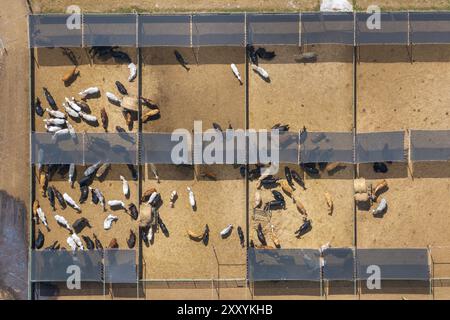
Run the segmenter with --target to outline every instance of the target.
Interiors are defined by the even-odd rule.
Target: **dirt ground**
[[[307,49],[318,53],[318,62],[306,64],[296,63],[294,59],[301,53],[297,47],[276,46],[265,48],[275,52],[277,56],[269,62],[260,59],[259,65],[269,73],[270,83],[264,81],[254,71],[249,71],[249,127],[257,129],[269,129],[276,123],[289,124],[291,132],[297,132],[305,126],[310,131],[352,132],[353,123],[352,100],[352,60],[353,54],[351,48],[341,47],[313,46]],[[329,241],[333,247],[349,246],[353,245],[353,203],[352,199],[353,177],[353,166],[348,165],[345,169],[332,176],[324,173],[320,179],[306,178],[306,192],[298,186],[295,193],[302,200],[312,222],[313,230],[300,239],[295,238],[294,233],[304,221],[292,201],[287,197],[287,211],[274,211],[271,222],[274,226],[282,248],[317,248]],[[324,192],[329,192],[332,196],[335,208],[332,216],[328,216]],[[273,199],[270,190],[261,190],[263,203]],[[250,183],[250,203],[252,206],[257,181]],[[297,164],[289,166],[304,176],[306,176]],[[283,165],[277,177],[285,179]],[[254,223],[252,230],[258,226]],[[252,235],[256,238],[255,231]],[[276,190],[281,191],[280,186]]]
[[[445,0],[394,0],[396,1],[388,0],[379,0],[375,2],[371,0],[356,0],[357,9],[365,11],[366,8],[370,5],[376,4],[383,10],[414,10],[449,10],[450,6],[449,1]]]
[[[294,60],[302,53],[298,47],[277,46],[275,47],[264,47],[269,51],[275,51],[276,57],[269,62],[260,59],[259,65],[269,73],[270,83],[263,81],[259,75],[250,70],[249,89],[249,116],[250,128],[259,129],[270,129],[275,123],[289,123],[291,131],[299,131],[305,126],[310,131],[320,131],[351,132],[353,123],[352,100],[352,69],[353,53],[351,47],[329,46],[309,46],[306,50],[318,53],[318,61],[314,63],[298,63]]]
[[[35,91],[42,103],[44,108],[48,106],[42,88],[47,87],[56,102],[59,110],[64,112],[62,105],[65,97],[80,99],[77,93],[91,86],[98,86],[101,91],[100,96],[87,101],[90,108],[90,113],[96,116],[99,120],[99,124],[94,126],[82,120],[69,119],[76,132],[82,132],[95,133],[104,132],[100,119],[100,110],[103,106],[107,111],[109,120],[108,127],[108,132],[115,132],[115,126],[119,125],[128,131],[137,132],[139,124],[135,120],[133,127],[128,128],[119,107],[109,103],[106,97],[107,90],[121,97],[114,83],[116,79],[125,85],[130,95],[137,96],[137,79],[133,83],[128,82],[129,71],[126,64],[117,64],[111,60],[106,61],[90,60],[87,49],[77,49],[73,50],[79,65],[80,74],[69,86],[65,86],[61,79],[63,75],[73,67],[72,62],[63,54],[61,49],[36,49],[35,54],[36,59],[35,78]],[[93,239],[92,233],[95,233],[105,248],[113,238],[117,238],[120,248],[128,248],[126,240],[129,236],[131,229],[138,236],[137,222],[132,220],[122,209],[112,213],[109,207],[103,214],[101,207],[92,204],[89,196],[88,202],[82,205],[82,213],[78,214],[75,210],[68,208],[62,211],[58,206],[56,212],[64,217],[72,224],[77,218],[84,217],[90,221],[92,229],[86,228],[80,235],[86,235]],[[113,165],[103,181],[94,180],[93,187],[99,187],[107,200],[123,200],[127,205],[132,202],[138,205],[138,183],[132,180],[130,172],[126,165]],[[51,231],[49,233],[41,224],[39,228],[44,234],[46,239],[44,247],[48,246],[58,240],[62,247],[68,247],[66,241],[68,234],[66,230],[58,226],[53,216],[54,214],[47,199],[43,199],[41,193],[35,193],[47,217]],[[55,180],[49,184],[54,186],[62,193],[67,192],[77,203],[80,193],[77,183],[75,189],[71,189],[67,181],[67,176],[62,177],[55,174]],[[110,212],[119,217],[119,221],[113,225],[112,229],[107,231],[103,230],[103,221]],[[124,199],[122,192],[122,183],[119,179],[119,175],[122,175],[128,180],[131,192],[130,199]],[[45,132],[44,124],[42,119],[47,117],[46,113],[43,117],[35,116],[35,131],[40,132]],[[119,48],[130,56],[133,62],[137,63],[137,49]],[[77,170],[79,180],[85,168],[78,165]]]
[[[28,230],[29,196],[30,192],[29,183],[29,114],[28,103],[29,83],[26,16],[28,12],[24,1],[7,1],[0,6],[0,38],[7,51],[0,50],[0,110],[3,116],[0,122],[0,159],[1,163],[0,170],[0,280],[0,299],[27,299],[28,280],[27,268]]]
[[[70,250],[66,242],[69,232],[65,229],[59,226],[54,218],[55,213],[62,216],[71,224],[81,217],[87,218],[93,228],[85,228],[79,235],[89,236],[94,241],[93,234],[94,232],[105,249],[113,238],[117,239],[120,249],[128,249],[126,241],[130,234],[130,228],[137,235],[137,221],[135,221],[123,210],[112,210],[107,204],[105,213],[100,204],[96,205],[91,202],[91,193],[88,200],[84,203],[80,205],[82,212],[78,213],[70,207],[62,209],[56,199],[56,211],[53,211],[47,198],[43,198],[41,193],[37,190],[36,197],[41,207],[46,215],[50,230],[49,232],[42,224],[36,225],[36,235],[39,229],[44,234],[45,238],[44,248],[50,245],[56,241],[63,247]],[[126,165],[112,165],[110,170],[102,181],[96,178],[92,184],[91,187],[100,189],[106,200],[121,200],[128,206],[131,202],[138,206],[137,182],[132,180],[130,172]],[[79,204],[80,190],[76,182],[73,189],[69,186],[67,174],[61,177],[57,172],[53,180],[49,182],[49,186],[55,186],[62,194],[66,192],[69,195]],[[108,214],[112,214],[120,218],[115,222],[110,230],[104,230],[103,223]],[[122,183],[119,178],[119,175],[123,175],[127,179],[130,189],[130,198],[126,199],[122,191]],[[76,167],[78,181],[82,175],[86,167],[80,166]],[[39,183],[36,181],[36,185],[39,191]],[[136,240],[136,249],[138,244]]]
[[[239,171],[231,166],[210,166],[201,169],[217,175],[217,181],[211,181],[201,176],[196,182],[194,178],[194,169],[187,167],[177,167],[173,165],[156,165],[161,180],[158,185],[147,165],[145,171],[145,180],[143,184],[143,191],[153,187],[161,194],[163,204],[160,210],[160,215],[169,232],[168,238],[160,231],[155,234],[154,244],[150,243],[149,247],[143,246],[144,279],[242,279],[246,278],[246,249],[241,247],[236,228],[240,225],[245,235],[246,225],[245,200],[245,181],[241,177]],[[197,233],[202,233],[207,223],[210,230],[208,245],[188,239],[187,230]],[[191,187],[195,196],[197,207],[194,212],[189,203],[186,187]],[[229,224],[233,224],[233,229],[228,238],[222,239],[219,233]],[[170,194],[173,190],[177,191],[179,197],[175,203],[174,208],[170,208],[169,201]],[[141,212],[150,209],[144,202],[141,206]]]
[[[353,221],[354,217],[352,196],[353,192],[352,178],[353,174],[353,167],[349,166],[332,177],[325,175],[321,178],[315,179],[307,178],[305,183],[307,190],[303,189],[295,183],[296,189],[293,194],[300,198],[312,222],[312,230],[299,239],[295,237],[295,232],[303,222],[303,217],[298,211],[292,200],[285,193],[286,205],[286,210],[273,210],[270,222],[261,222],[269,246],[275,247],[271,237],[271,225],[274,225],[275,233],[280,242],[281,248],[317,248],[329,242],[332,247],[347,247],[353,245]],[[259,190],[264,204],[274,199],[271,190],[276,190],[282,193],[281,186],[273,189],[263,189]],[[260,221],[252,218],[250,235],[255,244],[259,245],[256,229]],[[334,204],[333,214],[329,216],[324,192],[328,192],[332,196]],[[250,182],[250,208],[253,208],[257,182]],[[284,166],[276,177],[284,179]],[[299,166],[289,165],[290,168],[299,172]]]
[[[217,181],[210,181],[203,177],[195,181],[193,169],[166,165],[156,165],[162,182],[157,184],[148,166],[145,167],[145,180],[143,184],[143,191],[155,186],[162,195],[164,203],[160,211],[161,217],[169,230],[170,235],[167,239],[161,232],[156,234],[154,244],[143,248],[145,279],[242,279],[246,277],[246,250],[240,246],[236,230],[237,226],[241,226],[245,234],[246,227],[245,198],[245,182],[241,177],[239,171],[231,166],[216,166],[206,167],[207,171],[217,175]],[[194,121],[203,121],[203,131],[212,127],[212,123],[216,122],[225,130],[230,123],[235,129],[245,128],[245,86],[241,85],[231,72],[230,64],[235,62],[245,82],[245,50],[241,48],[218,48],[212,47],[196,50],[181,48],[147,48],[142,50],[143,64],[142,78],[143,82],[143,96],[149,98],[161,108],[160,118],[143,124],[143,132],[162,132],[169,133],[178,128],[193,130]],[[206,223],[210,229],[210,240],[208,246],[190,240],[187,235],[187,229],[200,234],[204,229]],[[186,189],[189,185],[194,190],[198,207],[197,212],[193,212],[189,204]],[[189,72],[176,62],[174,49],[179,51],[188,62]],[[218,233],[229,224],[233,224],[234,229],[228,239],[221,239]],[[177,190],[179,197],[174,208],[169,208],[169,197],[172,190]],[[150,210],[144,203],[140,210]],[[149,296],[156,296],[150,289]],[[157,297],[165,295],[158,291]]]
[[[450,80],[450,73],[446,71],[450,57],[448,47],[418,46],[413,49],[414,62],[410,64],[407,47],[379,47],[361,48],[361,62],[357,67],[358,102],[357,119],[357,132],[363,132],[415,129],[449,129],[450,95],[446,94],[445,84]],[[388,202],[388,210],[383,218],[375,218],[366,210],[359,210],[357,225],[358,235],[357,242],[359,247],[407,247],[444,246],[450,244],[450,239],[445,231],[449,226],[447,215],[447,197],[450,191],[450,168],[449,163],[417,163],[412,165],[414,178],[406,163],[389,165],[389,172],[385,174],[375,174],[370,165],[360,165],[360,177],[368,178],[368,183],[374,183],[386,178],[390,189],[382,195]]]
[[[189,282],[180,281],[172,282],[151,282],[147,281],[142,283],[145,291],[145,299],[150,300],[232,300],[246,300],[250,299],[251,294],[243,281],[221,281],[220,284],[216,281],[209,281],[199,282],[201,281]]]
[[[218,0],[184,1],[181,6],[179,0],[136,0],[128,1],[125,6],[122,1],[115,0],[103,1],[106,3],[98,4],[88,0],[80,0],[76,3],[85,11],[90,12],[129,12],[134,9],[140,12],[181,11],[270,11],[315,11],[319,9],[320,5],[320,0],[276,0],[268,1],[260,0],[256,1],[246,0],[230,0],[225,2]],[[397,0],[393,1],[385,0],[379,0],[375,3],[384,10],[405,10],[409,9],[424,10],[448,10],[450,7],[448,0]],[[35,12],[64,12],[67,7],[72,4],[69,0],[32,0],[32,6]],[[353,3],[355,9],[364,11],[370,5],[375,4],[370,0],[354,0]]]
[[[405,164],[389,165],[389,174],[376,176],[369,166],[360,166],[360,175],[372,183],[386,177],[390,189],[383,194],[389,205],[387,214],[381,219],[374,218],[366,209],[357,212],[357,238],[353,240],[353,168],[349,166],[337,175],[313,179],[306,177],[307,191],[297,190],[313,222],[313,230],[299,240],[291,234],[302,220],[289,200],[287,210],[273,213],[272,220],[283,248],[317,247],[329,241],[335,247],[352,245],[356,241],[358,247],[402,247],[447,246],[449,241],[445,199],[450,195],[450,165],[441,163],[414,164],[414,180]],[[167,239],[160,231],[151,247],[143,247],[146,279],[176,278],[196,279],[209,278],[246,278],[246,250],[241,248],[235,228],[228,239],[220,239],[218,232],[229,223],[246,229],[245,184],[237,169],[217,165],[207,169],[218,175],[218,182],[201,179],[195,181],[192,169],[169,166],[158,166],[162,182],[158,185],[146,166],[143,190],[154,185],[161,192],[164,202],[160,215],[171,233]],[[448,129],[449,97],[445,93],[450,74],[446,70],[450,57],[448,47],[414,47],[412,65],[406,47],[369,47],[361,49],[361,62],[357,67],[358,95],[357,132],[413,129]],[[276,122],[289,123],[294,132],[305,126],[311,131],[352,131],[352,48],[331,48],[316,46],[307,49],[319,52],[319,62],[314,64],[296,64],[293,60],[299,48],[274,47],[278,57],[273,61],[260,63],[271,75],[271,84],[264,83],[251,69],[249,75],[250,99],[249,128],[269,128]],[[191,49],[178,49],[190,63],[191,70],[187,72],[174,61],[172,49],[144,49],[143,94],[161,106],[161,119],[143,125],[144,132],[169,132],[176,128],[191,128],[194,119],[204,120],[206,128],[213,122],[238,128],[245,127],[245,90],[232,75],[229,64],[235,62],[245,78],[243,49],[202,48],[198,54],[199,66]],[[106,101],[105,90],[117,93],[113,81],[120,80],[132,94],[137,94],[137,80],[131,85],[127,82],[128,72],[126,65],[96,63],[91,66],[84,51],[76,52],[82,63],[80,67],[81,76],[69,87],[64,87],[60,79],[72,66],[59,49],[47,50],[39,49],[37,53],[36,85],[37,95],[46,106],[41,87],[46,85],[60,106],[65,96],[70,97],[86,87],[97,85],[103,90],[101,98],[88,101],[93,112],[98,118],[100,107],[107,108],[111,124],[126,127],[121,113]],[[114,0],[101,4],[80,0],[80,6],[86,11],[180,11],[242,11],[246,10],[283,11],[312,10],[318,8],[318,1],[286,1],[264,2],[232,1],[225,4],[219,1],[191,2],[179,6],[176,1],[133,1],[126,4]],[[25,47],[15,47],[14,43],[26,43],[26,32],[4,32],[9,54],[0,59],[0,79],[7,79],[0,96],[8,99],[0,105],[26,104],[26,81],[22,81],[27,68]],[[82,233],[90,235],[95,232],[105,246],[114,233],[123,249],[130,228],[136,230],[136,223],[121,211],[117,212],[119,220],[110,231],[102,230],[103,215],[98,215],[99,208],[88,203],[83,206],[83,213],[91,222],[93,229]],[[26,140],[29,131],[26,108],[19,108],[13,120],[4,116],[4,132],[14,132],[15,142],[3,135],[0,140],[11,159],[27,158],[28,146],[17,142]],[[28,183],[26,162],[4,160],[2,176],[12,194],[28,204]],[[161,293],[149,288],[146,297],[166,297],[175,298],[192,296],[218,298],[213,286],[195,291],[188,289],[172,289]],[[400,1],[380,3],[383,9],[413,8],[428,9],[449,9],[448,1]],[[66,235],[55,223],[47,200],[38,197],[52,227],[50,234],[39,224],[46,237],[46,246],[56,239],[65,241]],[[374,295],[363,293],[359,298],[426,299],[430,296],[421,290],[404,293],[390,292]],[[121,182],[115,177],[99,184],[107,199],[121,198]],[[61,12],[71,3],[64,1],[34,0],[36,11]],[[188,240],[185,229],[201,232],[206,222],[211,230],[209,246]],[[137,185],[131,182],[127,166],[115,166],[109,176],[124,173],[130,182],[132,201],[137,203]],[[186,186],[192,186],[197,198],[198,212],[192,212],[187,199]],[[52,183],[62,192],[67,191],[78,201],[79,191],[71,191],[65,178]],[[323,194],[326,190],[332,194],[335,206],[334,215],[328,216]],[[92,127],[82,122],[74,124],[77,131],[104,132],[101,127]],[[175,189],[181,194],[173,209],[168,206],[169,193]],[[69,208],[60,212],[71,222],[81,216]],[[449,296],[447,286],[435,289],[434,297],[442,299]],[[221,297],[241,295],[242,291],[230,287]],[[280,292],[277,297],[305,299],[307,295],[284,294]],[[6,10],[25,14],[25,9],[11,4]],[[25,25],[15,18],[8,22],[18,28]],[[251,182],[249,196],[251,208],[255,186]],[[43,132],[42,120],[37,116],[36,129]],[[356,2],[358,8],[365,8],[369,3],[362,0]],[[263,200],[270,198],[270,191],[262,190]],[[184,106],[189,106],[191,112],[179,113]],[[137,52],[133,49],[129,51],[134,61]],[[250,220],[250,231],[255,226]],[[143,204],[140,210],[149,210]],[[132,131],[137,130],[137,122]]]
[[[80,119],[69,119],[76,132],[81,132],[85,131],[91,133],[105,132],[102,126],[100,114],[100,109],[104,107],[108,115],[109,122],[108,127],[108,132],[116,132],[115,126],[119,125],[128,131],[137,132],[138,124],[135,120],[132,127],[128,128],[120,107],[114,105],[109,102],[106,96],[107,90],[120,98],[123,96],[116,89],[115,81],[119,81],[126,87],[129,96],[137,96],[137,88],[138,78],[132,82],[128,82],[129,72],[127,64],[117,64],[111,59],[103,62],[97,59],[91,62],[88,53],[88,49],[72,49],[75,55],[79,64],[78,70],[81,74],[67,87],[61,79],[66,73],[73,69],[73,65],[69,59],[63,53],[61,49],[57,48],[55,49],[35,49],[36,64],[35,71],[35,85],[36,95],[41,101],[44,109],[49,107],[42,88],[46,87],[52,95],[56,102],[59,110],[65,112],[62,103],[65,102],[65,97],[80,100],[79,92],[90,87],[98,87],[101,92],[99,96],[87,100],[92,115],[96,116],[99,123],[94,125]],[[38,132],[45,132],[43,119],[47,117],[46,112],[43,117],[35,116],[35,130]],[[134,48],[119,48],[118,50],[126,52],[135,64],[137,63],[137,50]]]
[[[450,79],[450,73],[447,69],[450,59],[450,46],[414,46],[412,51],[414,62],[410,62],[407,46],[369,46],[360,48],[360,62],[357,66],[357,89],[358,97],[357,126],[358,132],[367,132],[412,129],[449,129],[450,123],[450,95],[443,93],[446,84]]]
[[[220,0],[185,1],[181,4],[179,0],[170,0],[166,1],[156,0],[134,0],[128,1],[125,5],[123,1],[115,0],[111,0],[105,1],[100,4],[87,0],[80,0],[76,3],[86,12],[131,12],[133,9],[139,12],[167,12],[196,11],[200,12],[209,11],[283,11],[310,10],[317,10],[319,7],[319,0],[273,0],[269,1],[261,0],[256,1],[248,0],[230,0],[225,2]],[[66,8],[74,3],[67,0],[32,0],[32,7],[35,12],[65,12]]]
[[[409,247],[444,246],[449,244],[450,239],[446,231],[449,226],[447,215],[447,204],[445,200],[450,194],[450,181],[448,177],[436,178],[417,178],[411,179],[410,175],[403,177],[390,177],[390,171],[386,174],[379,174],[378,179],[369,179],[368,183],[375,184],[385,178],[389,186],[389,190],[382,194],[381,198],[385,198],[388,204],[388,210],[382,218],[375,218],[368,210],[359,210],[357,216],[358,246],[362,248],[379,247]],[[406,166],[402,165],[390,166],[392,174],[401,171],[406,172]],[[424,165],[422,173],[438,170],[435,165]],[[371,167],[365,169],[370,172],[367,176],[364,172],[360,173],[361,177],[373,176]],[[440,166],[442,171],[450,171],[447,163]]]
[[[203,47],[199,50],[187,48],[146,48],[142,50],[143,64],[143,96],[151,99],[161,108],[160,119],[153,121],[151,120],[143,124],[143,132],[164,132],[169,133],[176,129],[181,128],[191,130],[194,125],[194,121],[203,121],[203,131],[212,127],[212,123],[216,122],[225,130],[230,123],[234,129],[245,129],[245,86],[240,84],[233,74],[230,66],[231,62],[237,65],[243,81],[245,84],[245,49],[237,47]],[[175,59],[174,50],[178,50],[189,64],[190,71],[185,70]],[[145,113],[145,106],[142,113]]]

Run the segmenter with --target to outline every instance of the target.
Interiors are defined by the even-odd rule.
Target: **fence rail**
[[[31,48],[48,47],[124,46],[135,47],[169,46],[186,47],[217,46],[276,45],[292,45],[296,46],[320,44],[333,44],[353,46],[394,44],[399,45],[426,44],[450,44],[450,12],[429,12],[381,12],[379,26],[371,24],[372,15],[361,12],[344,12],[340,13],[328,12],[270,13],[190,14],[156,15],[146,14],[77,14],[29,14],[29,44]]]

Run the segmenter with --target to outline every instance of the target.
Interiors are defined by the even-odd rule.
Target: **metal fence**
[[[157,290],[184,289],[194,290],[199,289],[210,292],[213,299],[222,299],[217,289],[219,281],[223,288],[242,288],[244,293],[249,288],[250,296],[245,295],[245,299],[254,298],[260,295],[271,295],[270,290],[274,290],[279,295],[311,295],[311,288],[318,288],[315,295],[320,299],[334,293],[323,289],[333,287],[334,284],[346,282],[351,290],[356,289],[351,293],[356,299],[358,295],[384,293],[386,289],[391,294],[424,294],[433,298],[440,298],[434,291],[442,287],[447,287],[449,277],[448,268],[441,268],[449,263],[448,247],[410,248],[348,248],[308,249],[248,249],[248,274],[246,279],[211,279],[137,280],[137,268],[139,263],[136,259],[136,252],[132,250],[80,251],[73,252],[44,250],[31,252],[31,282],[39,287],[39,295],[50,289],[52,284],[61,284],[61,288],[66,289],[68,295],[81,294],[93,294],[90,284],[99,284],[97,294],[107,296],[114,287],[128,290],[129,297],[153,299],[153,293],[146,297],[146,289],[153,288]],[[64,287],[71,282],[75,273],[79,274],[82,285],[80,289],[68,290]],[[381,281],[381,287],[367,287],[375,279]]]
[[[79,14],[80,25],[66,24],[75,17],[67,14],[37,14],[29,16],[29,44],[31,48],[50,47],[127,46],[134,47],[172,46],[183,47],[265,45],[291,45],[298,46],[312,44],[331,44],[355,46],[368,45],[450,44],[450,12],[381,12],[379,26],[371,24],[372,15],[366,13],[301,12],[299,13],[271,13],[189,14],[157,15],[145,14]]]

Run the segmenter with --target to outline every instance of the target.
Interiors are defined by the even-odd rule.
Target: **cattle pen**
[[[332,13],[303,12],[286,14],[241,13],[225,14],[81,14],[81,28],[66,29],[67,15],[30,15],[30,30],[32,181],[31,207],[37,199],[50,222],[50,233],[31,215],[30,298],[77,296],[154,299],[257,299],[261,298],[320,299],[361,299],[379,297],[430,299],[447,297],[446,280],[450,275],[442,266],[448,258],[444,248],[449,245],[444,199],[450,188],[447,172],[450,129],[446,123],[448,95],[441,96],[449,72],[438,72],[449,65],[446,50],[450,40],[449,12],[384,12],[380,30],[370,30],[365,26],[366,13]],[[61,250],[36,250],[38,230],[45,234],[45,248],[57,240],[64,246],[67,233],[54,222],[51,206],[39,188],[38,165],[75,163],[78,174],[97,162],[112,163],[105,181],[96,180],[92,186],[101,188],[108,200],[115,199],[136,204],[140,215],[152,209],[141,197],[151,188],[156,188],[164,200],[157,218],[164,222],[167,232],[159,225],[152,241],[144,241],[137,222],[119,209],[119,221],[107,232],[100,228],[105,216],[96,205],[87,202],[80,215],[70,208],[61,211],[70,222],[86,216],[93,226],[86,235],[96,234],[105,247],[115,237],[120,249],[78,251],[75,257]],[[177,166],[171,159],[171,133],[177,129],[193,130],[194,121],[202,121],[202,131],[213,127],[240,129],[268,129],[289,124],[290,130],[281,135],[280,172],[275,176],[283,180],[285,167],[298,172],[305,189],[296,182],[292,195],[303,204],[306,214],[287,195],[286,210],[255,210],[254,197],[258,191],[265,203],[273,197],[273,190],[283,192],[281,187],[260,190],[251,173],[257,161],[250,163],[246,144],[246,162],[234,164],[212,164],[192,161]],[[88,100],[91,114],[101,119],[101,108],[107,108],[109,119],[108,133],[101,125],[93,126],[82,120],[73,124],[78,142],[66,141],[56,146],[34,109],[37,97],[47,106],[43,87],[48,88],[58,105],[90,86],[100,86],[100,95]],[[114,85],[117,80],[125,84],[129,95],[139,98],[130,127],[120,110],[106,99],[106,92],[112,92],[121,97]],[[379,204],[371,198],[355,202],[356,186],[362,180],[366,191],[385,180],[388,186],[378,197],[387,199],[388,207],[386,215],[375,217],[371,213]],[[138,70],[135,81],[128,82],[129,64],[111,59],[102,61],[89,54],[90,49],[110,46],[127,54]],[[65,291],[65,268],[76,260],[87,275],[83,280],[92,290]],[[374,293],[365,287],[368,280],[368,267],[375,264],[384,268],[384,290]],[[248,46],[261,47],[277,55],[271,59],[260,58],[258,63],[270,76],[257,71]],[[56,173],[50,183],[58,190],[79,197],[69,184],[67,173]],[[60,78],[76,65],[79,77],[66,87]],[[190,240],[188,232],[200,234],[207,226],[210,231],[208,243]],[[299,238],[293,233],[309,218],[313,228]],[[120,175],[128,181],[131,195],[126,201],[122,195]],[[137,237],[136,247],[125,250],[130,229]],[[374,173],[374,163],[386,163],[387,173]],[[228,237],[222,237],[219,232],[230,224],[234,227]],[[259,225],[269,241],[259,244]],[[196,207],[188,202],[189,187],[195,195]],[[62,268],[64,272],[46,273],[44,267]],[[429,69],[440,77],[419,78]],[[156,109],[159,113],[143,121],[144,114]],[[230,68],[231,63],[236,66],[241,78],[237,79]],[[53,157],[38,157],[42,147]],[[169,198],[176,190],[179,198],[171,205]],[[112,151],[98,152],[106,142]],[[245,240],[240,242],[237,227],[241,228]],[[115,126],[123,126],[126,132],[115,132]],[[41,289],[52,282],[54,289]],[[425,194],[432,202],[422,201]]]

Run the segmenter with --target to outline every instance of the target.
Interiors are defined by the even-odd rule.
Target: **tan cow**
[[[200,233],[196,233],[189,230],[187,230],[188,237],[192,240],[196,241],[200,241],[202,240],[204,236],[204,232]]]
[[[141,117],[142,122],[147,122],[150,118],[159,114],[160,112],[160,110],[158,109],[153,109],[149,111],[142,115],[142,119]]]
[[[293,201],[297,208],[297,209],[302,215],[307,216],[307,212],[305,208],[301,202],[299,197],[295,196],[292,197]]]
[[[113,238],[110,242],[108,248],[119,248],[119,246],[116,238]]]
[[[36,199],[33,203],[33,213],[37,214],[37,210],[40,206],[38,199],[37,201]]]
[[[258,208],[261,207],[262,203],[262,201],[261,194],[259,192],[255,192],[254,203],[254,208]]]
[[[291,197],[294,191],[293,189],[286,180],[282,179],[284,180],[280,180],[279,182],[284,193],[290,197]]]
[[[372,196],[374,201],[376,202],[379,194],[380,192],[381,191],[387,188],[388,188],[388,184],[386,180],[385,179],[380,182],[377,183],[374,189]]]
[[[334,170],[340,166],[340,163],[338,162],[334,162],[332,163],[328,163],[325,168],[325,171],[328,173],[332,172]]]
[[[157,192],[156,188],[151,188],[147,190],[144,193],[141,198],[141,202],[146,202],[151,195],[155,192]]]
[[[63,76],[61,80],[65,83],[71,82],[74,78],[74,77],[78,76],[80,72],[78,71],[77,73],[77,68],[76,66],[71,70],[69,71]]]
[[[148,227],[151,223],[152,221],[151,210],[147,210],[142,213],[141,213],[139,222],[139,226],[140,228],[144,228]]]
[[[334,205],[333,202],[331,195],[327,192],[324,193],[324,194],[328,208],[328,214],[331,215],[333,214]]]
[[[45,196],[48,183],[48,175],[46,173],[42,172],[41,171],[39,178],[40,188],[41,194],[42,194],[44,198]]]
[[[279,238],[277,237],[275,233],[274,227],[275,226],[271,225],[271,231],[270,235],[273,243],[275,244],[276,248],[280,248],[281,247],[280,244]]]

